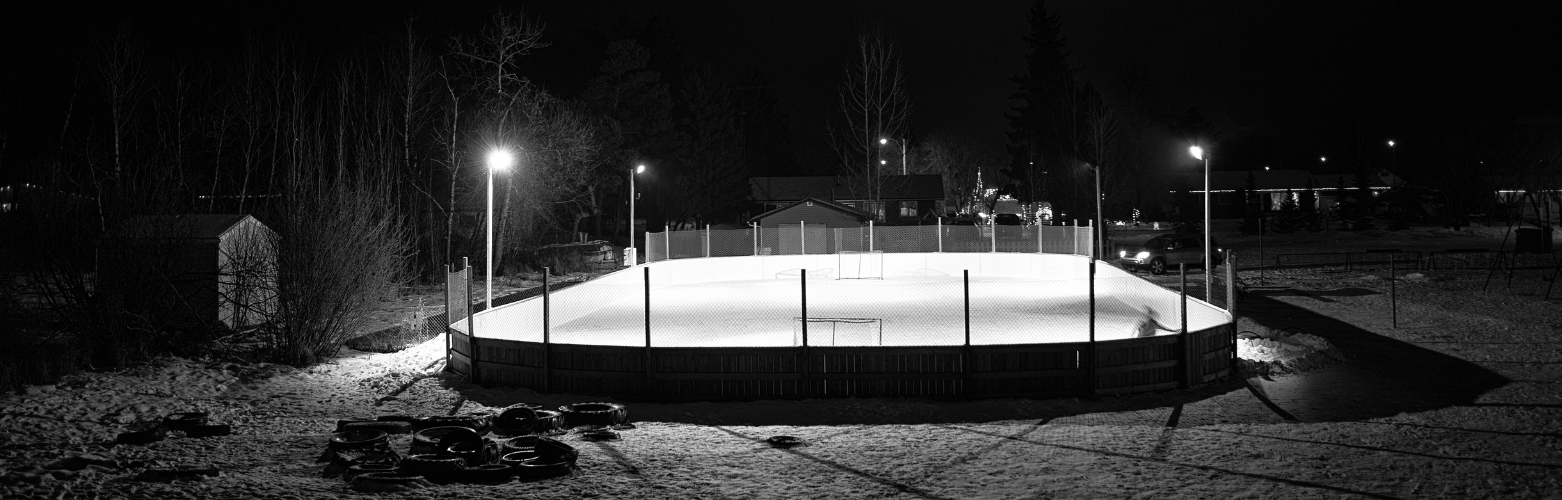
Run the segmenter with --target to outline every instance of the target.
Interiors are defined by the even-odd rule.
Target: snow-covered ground
[[[1482,293],[1486,272],[1424,271],[1398,281],[1398,329],[1390,325],[1387,276],[1380,273],[1326,274],[1289,270],[1267,276],[1291,288],[1246,301],[1278,312],[1264,322],[1244,317],[1238,328],[1269,336],[1242,344],[1255,376],[1190,390],[1083,401],[1073,399],[954,401],[862,399],[671,404],[627,403],[638,428],[624,432],[622,441],[594,443],[563,437],[581,450],[580,471],[569,478],[494,486],[451,485],[381,496],[400,498],[1310,498],[1562,498],[1562,308],[1541,299],[1548,284],[1534,271],[1495,281]],[[58,384],[0,398],[0,498],[327,498],[360,497],[338,479],[323,479],[315,462],[338,418],[399,414],[443,415],[484,412],[522,401],[554,406],[600,398],[480,387],[437,376],[445,340],[440,338],[393,355],[345,352],[330,363],[302,370],[270,365],[172,359],[127,372],[78,374]],[[232,437],[172,438],[145,446],[103,446],[118,433],[185,410],[204,410],[236,429]],[[223,475],[197,482],[162,484],[131,481],[146,466],[217,465]],[[806,445],[786,450],[766,446],[764,438],[781,434],[802,437]],[[1328,319],[1302,333],[1286,334],[1285,327],[1310,315]]]

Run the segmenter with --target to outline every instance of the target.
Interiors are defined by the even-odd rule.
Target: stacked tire
[[[605,426],[621,425],[627,421],[627,408],[620,404],[601,402],[589,402],[572,404],[559,407],[559,411],[563,416],[567,427],[577,427],[586,425]]]

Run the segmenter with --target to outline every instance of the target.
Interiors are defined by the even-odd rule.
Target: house
[[[871,216],[877,222],[890,225],[912,223],[917,220],[932,219],[946,214],[942,176],[934,174],[887,175],[878,177],[878,182],[870,184],[855,177],[835,176],[750,177],[751,199],[761,206],[762,211],[771,211],[808,198],[825,201],[858,210]]]
[[[105,305],[151,322],[153,327],[189,329],[225,328],[237,329],[261,323],[276,310],[277,268],[274,233],[252,216],[240,214],[210,214],[206,215],[156,215],[131,217],[98,241],[98,291]]]
[[[815,198],[809,197],[782,206],[749,219],[749,223],[759,228],[759,254],[806,254],[832,253],[841,249],[858,249],[861,228],[872,219],[868,214],[854,208]]]
[[[1265,170],[1215,171],[1209,172],[1210,209],[1211,217],[1217,219],[1238,218],[1241,213],[1239,191],[1248,189],[1247,182],[1249,174],[1253,177],[1255,193],[1263,210],[1278,211],[1288,193],[1299,203],[1300,193],[1311,187],[1317,196],[1318,210],[1327,210],[1337,204],[1342,196],[1353,194],[1358,188],[1355,183],[1355,176],[1350,174],[1313,174],[1305,170]],[[1204,173],[1181,174],[1178,180],[1180,189],[1171,192],[1186,206],[1202,206],[1204,187]],[[1381,170],[1369,176],[1367,188],[1376,196],[1392,188],[1404,185],[1406,181],[1386,170]],[[1345,189],[1343,193],[1338,189],[1343,179]]]

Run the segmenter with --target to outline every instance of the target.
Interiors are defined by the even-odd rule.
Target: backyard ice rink
[[[835,255],[728,257],[663,261],[624,270],[551,294],[550,341],[563,344],[640,346],[646,345],[646,276],[650,276],[651,345],[657,347],[784,347],[801,345],[802,269],[809,269],[806,282],[809,346],[943,346],[964,344],[965,319],[962,271],[969,271],[970,340],[973,345],[1085,342],[1090,337],[1090,293],[1084,257],[1028,254],[888,254],[878,279],[838,279],[840,262]],[[1097,264],[1095,337],[1099,342],[1133,337],[1147,310],[1158,324],[1157,335],[1174,335],[1182,328],[1179,295],[1105,264]],[[478,337],[542,342],[540,296],[475,316]],[[1232,321],[1228,313],[1190,296],[1187,303],[1188,329],[1196,331]],[[825,318],[848,318],[852,321],[829,321]]]

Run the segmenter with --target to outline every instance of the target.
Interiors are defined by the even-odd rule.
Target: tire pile
[[[538,405],[516,404],[494,414],[453,416],[382,416],[372,420],[341,420],[317,462],[327,463],[322,473],[326,477],[342,477],[354,490],[364,492],[394,492],[452,483],[498,485],[515,480],[533,481],[570,475],[576,468],[579,451],[556,438],[573,430],[583,439],[620,439],[617,431],[634,428],[627,421],[627,408],[616,403],[580,403],[563,406],[556,410],[544,410]],[[404,456],[393,446],[390,435],[412,434]]]

